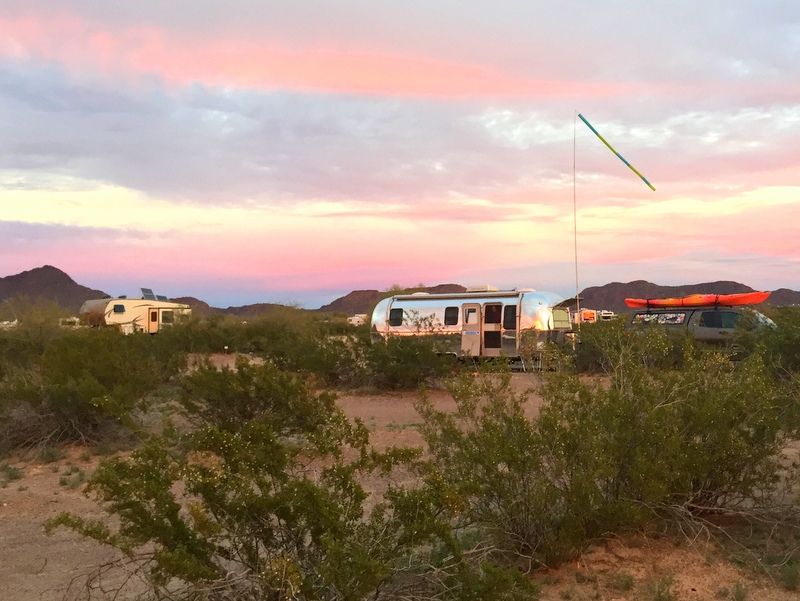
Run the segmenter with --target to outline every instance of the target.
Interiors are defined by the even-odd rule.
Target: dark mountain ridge
[[[24,296],[31,300],[42,299],[53,301],[76,316],[81,306],[85,300],[109,297],[107,293],[77,284],[73,279],[64,272],[50,265],[44,266],[5,277],[0,277],[0,302],[7,299]]]
[[[79,285],[64,272],[50,265],[46,265],[25,272],[0,278],[0,301],[21,296],[34,300],[39,298],[53,301],[76,316],[84,300],[109,297],[106,293]],[[581,307],[611,310],[617,312],[629,311],[623,300],[628,297],[641,298],[678,297],[696,293],[727,294],[753,291],[750,287],[734,281],[719,281],[677,286],[662,286],[643,280],[638,280],[627,283],[614,282],[601,286],[588,287],[580,293]],[[325,313],[337,312],[351,315],[369,312],[379,300],[392,294],[424,291],[431,293],[464,292],[467,288],[456,284],[441,284],[436,286],[407,288],[401,291],[356,290],[314,311]],[[226,315],[249,318],[268,313],[304,310],[277,304],[263,303],[224,308],[215,308],[194,297],[179,297],[172,300],[189,304],[197,316]],[[772,292],[765,305],[778,306],[800,304],[800,292],[782,288]]]

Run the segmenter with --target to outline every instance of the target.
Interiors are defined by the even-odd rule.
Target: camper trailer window
[[[554,309],[552,313],[553,319],[553,327],[556,329],[571,329],[571,323],[569,311],[565,309]]]
[[[516,330],[516,309],[517,309],[516,305],[508,305],[504,307],[503,324],[503,329],[508,330]]]
[[[170,310],[166,310],[161,312],[161,320],[163,324],[170,324],[174,323],[174,312]]]
[[[397,308],[390,310],[389,319],[389,326],[401,326],[403,322],[403,309]]]
[[[496,304],[487,304],[484,309],[485,315],[484,319],[484,323],[489,324],[497,324],[501,323],[502,305]]]
[[[474,325],[478,323],[477,310],[478,309],[470,307],[471,308],[465,308],[464,315],[464,323],[467,325]]]
[[[444,314],[444,325],[456,325],[458,322],[458,317],[459,311],[458,307],[446,307]]]
[[[116,313],[124,313],[125,309],[124,305],[120,304],[115,304],[113,307],[113,312]]]

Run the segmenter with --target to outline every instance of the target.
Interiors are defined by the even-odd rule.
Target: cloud
[[[186,0],[147,4],[0,0],[0,199],[7,222],[0,226],[0,254],[17,265],[20,257],[58,265],[47,249],[87,275],[151,269],[147,277],[168,285],[212,280],[247,291],[337,289],[345,282],[369,288],[429,280],[497,283],[495,272],[541,289],[570,272],[573,200],[578,211],[580,256],[598,274],[680,274],[669,263],[712,270],[715,257],[747,257],[773,267],[799,252],[792,227],[798,218],[800,115],[800,5],[710,1],[701,12],[688,0],[635,5],[611,0],[598,9],[583,2],[489,4],[457,1],[388,3],[288,1],[261,2]],[[582,112],[611,144],[656,186],[654,194],[575,117]],[[103,244],[114,251],[114,266],[95,264]]]
[[[99,242],[106,241],[113,241],[118,242],[123,239],[132,240],[146,240],[152,236],[148,233],[143,231],[123,230],[110,228],[70,226],[59,224],[31,223],[26,222],[0,221],[0,240],[4,241],[1,248],[8,248],[9,246],[23,243],[28,244],[64,245],[78,241],[84,242],[91,240]]]

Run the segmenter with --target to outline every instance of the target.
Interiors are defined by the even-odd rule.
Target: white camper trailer
[[[535,356],[548,342],[563,343],[572,331],[568,309],[559,306],[563,299],[555,294],[527,289],[501,290],[486,287],[481,289],[471,289],[463,293],[438,294],[418,293],[394,296],[381,300],[374,309],[371,322],[371,332],[373,341],[384,340],[392,336],[433,336],[438,351],[462,357],[507,357],[511,359],[523,359],[528,356]]]
[[[117,326],[125,335],[136,332],[155,333],[164,327],[168,327],[180,320],[190,317],[191,309],[189,305],[171,302],[164,297],[157,297],[148,289],[142,289],[143,297],[138,299],[123,297],[88,300],[82,304],[80,311],[80,319],[82,323],[94,326]]]

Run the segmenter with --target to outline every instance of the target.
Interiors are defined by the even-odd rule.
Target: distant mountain
[[[25,272],[0,278],[0,301],[23,295],[33,300],[40,298],[55,302],[76,316],[84,300],[109,297],[106,293],[80,285],[64,272],[50,265],[46,265]],[[643,298],[678,297],[696,293],[728,294],[753,291],[750,287],[737,282],[721,281],[679,286],[662,286],[642,280],[625,283],[615,282],[600,286],[586,288],[581,293],[581,307],[611,310],[617,312],[629,311],[623,300],[628,297]],[[419,287],[388,291],[368,290],[356,290],[316,310],[323,313],[339,312],[349,315],[369,312],[379,300],[393,294],[418,292],[441,293],[465,292],[466,287],[456,284],[441,284],[433,287]],[[190,305],[196,316],[231,315],[243,318],[250,318],[265,314],[302,312],[307,310],[278,304],[262,303],[224,308],[211,307],[208,303],[193,297],[180,297],[172,300]],[[774,291],[766,303],[775,306],[800,304],[800,292],[783,288]]]
[[[406,289],[399,291],[357,290],[335,300],[331,303],[322,307],[317,311],[324,312],[338,312],[351,315],[368,313],[378,301],[393,294],[418,292],[439,293],[453,293],[466,291],[465,287],[455,284],[441,284],[433,287],[419,287]]]
[[[179,298],[170,299],[175,302],[189,305],[191,307],[193,315],[199,317],[206,317],[212,315],[221,313],[221,310],[210,306],[209,304],[194,297],[177,297]]]
[[[780,288],[772,292],[766,302],[774,306],[800,305],[800,292],[784,288]]]
[[[305,310],[278,304],[262,303],[225,308],[225,309],[213,307],[207,303],[193,297],[179,297],[170,300],[175,302],[187,304],[192,308],[193,315],[201,317],[205,317],[213,315],[233,315],[238,317],[251,318],[281,311],[305,311]]]
[[[53,301],[76,316],[81,306],[85,300],[109,297],[106,293],[77,284],[72,278],[62,271],[50,265],[40,267],[5,277],[0,277],[0,301],[20,296],[24,296],[32,300],[43,299]]]

